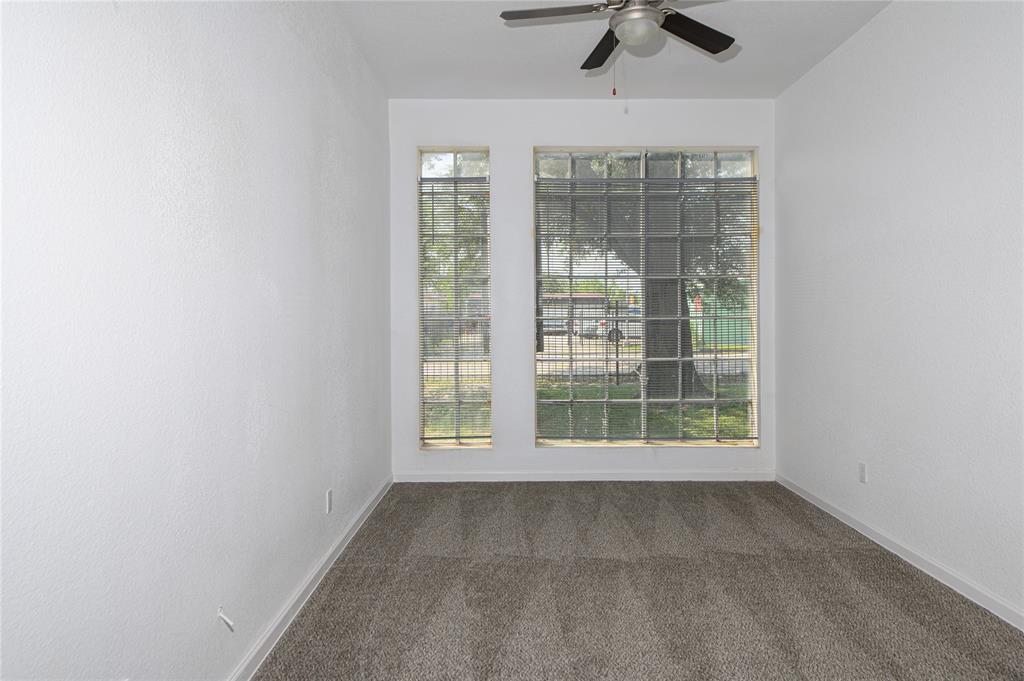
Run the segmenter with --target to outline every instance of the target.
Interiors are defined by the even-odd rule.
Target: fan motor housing
[[[637,19],[647,19],[654,22],[660,27],[666,17],[661,11],[644,3],[645,4],[635,4],[616,11],[614,15],[610,18],[609,25],[610,29],[614,31],[619,25],[626,21]]]

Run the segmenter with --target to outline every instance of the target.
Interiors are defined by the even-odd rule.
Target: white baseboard
[[[811,503],[832,515],[881,546],[1005,621],[1018,629],[1024,630],[1024,612],[1007,601],[965,578],[936,560],[904,545],[884,532],[857,519],[849,513],[816,496],[785,477],[778,475],[775,479],[782,485]]]
[[[392,485],[393,480],[390,476],[364,505],[346,527],[340,538],[331,549],[319,562],[288,599],[283,607],[229,677],[229,681],[249,681],[272,650],[293,620],[320,583],[330,568]]]
[[[775,470],[681,470],[675,471],[619,470],[521,471],[478,471],[474,472],[454,471],[399,471],[394,474],[394,482],[474,482],[497,481],[771,481],[775,480]]]

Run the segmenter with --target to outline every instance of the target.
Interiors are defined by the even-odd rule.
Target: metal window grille
[[[454,446],[489,445],[491,438],[490,275],[489,183],[486,152],[433,152],[421,154],[421,177],[419,183],[419,323],[420,345],[420,438],[423,446]]]
[[[753,170],[753,152],[538,152],[535,186],[536,255],[536,346],[537,438],[543,445],[574,441],[616,443],[753,443],[758,439],[757,344],[758,182]]]

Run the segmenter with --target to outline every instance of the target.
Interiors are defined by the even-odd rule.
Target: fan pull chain
[[[617,89],[616,85],[617,79],[616,80],[617,68],[617,62],[613,62],[613,78],[612,97],[617,96]]]

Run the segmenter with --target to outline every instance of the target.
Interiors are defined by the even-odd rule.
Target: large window
[[[758,189],[753,151],[635,150],[605,151],[538,150],[535,155],[536,289],[536,356],[537,438],[541,444],[598,443],[756,444],[757,438],[757,277]]]
[[[489,157],[486,150],[468,150],[423,150],[420,154],[419,209],[420,435],[422,446],[478,446],[491,444],[490,283],[489,209]]]

